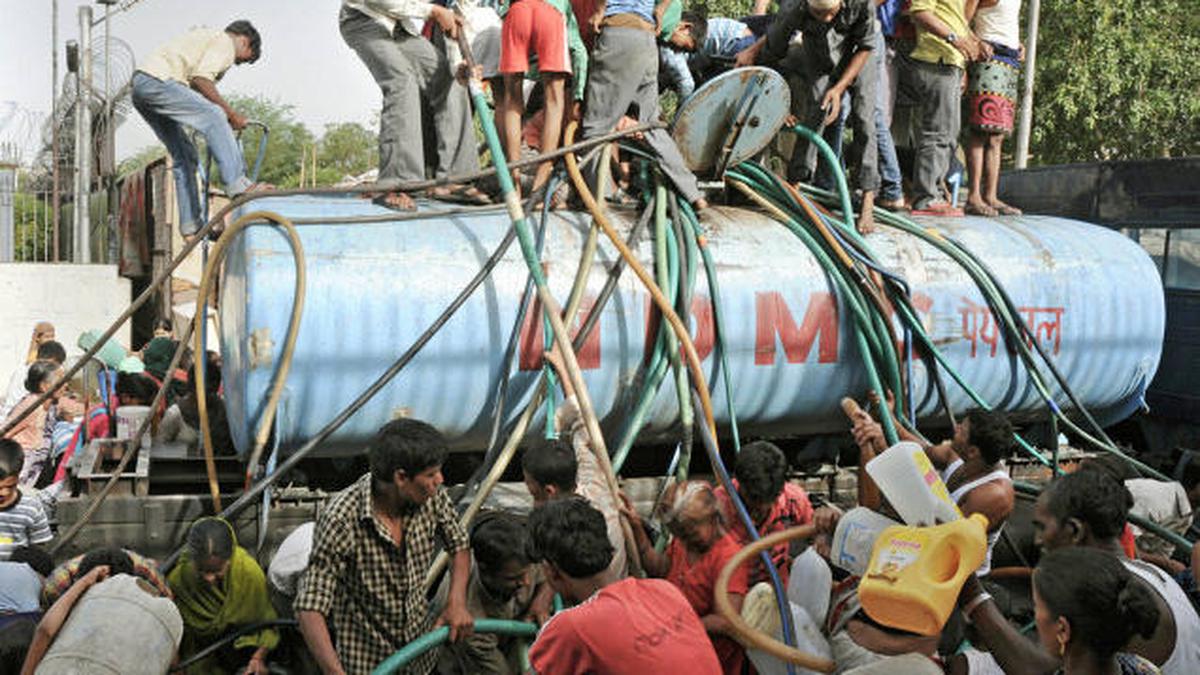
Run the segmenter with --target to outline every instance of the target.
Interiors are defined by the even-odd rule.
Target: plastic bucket
[[[116,439],[132,439],[133,435],[142,424],[150,416],[151,408],[144,406],[123,406],[116,409],[117,426]],[[141,440],[141,448],[150,448],[150,431],[148,427]]]
[[[126,351],[116,340],[110,339],[104,343],[95,356],[109,368],[117,368],[127,355]],[[77,341],[77,346],[86,351],[93,347],[102,333],[94,329],[81,334]]]

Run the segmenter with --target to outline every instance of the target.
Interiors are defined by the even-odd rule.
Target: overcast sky
[[[223,92],[264,96],[294,105],[297,118],[317,134],[329,123],[347,121],[370,122],[380,103],[379,91],[364,66],[342,40],[336,23],[340,0],[140,0],[126,11],[112,16],[112,35],[128,43],[140,61],[160,44],[177,34],[198,26],[222,27],[238,17],[251,20],[263,37],[263,54],[258,63],[231,68],[218,86]],[[51,106],[51,0],[0,0],[0,117],[8,100],[25,109],[49,114]],[[158,141],[136,113],[117,132],[117,152],[122,158]],[[62,43],[79,37],[78,7],[89,3],[73,0],[59,0],[60,77],[66,72]],[[103,17],[104,6],[91,2],[96,19]],[[103,24],[94,29],[93,39],[103,39]],[[102,84],[102,70],[94,74]]]

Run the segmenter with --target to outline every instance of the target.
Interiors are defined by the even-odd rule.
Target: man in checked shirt
[[[424,422],[401,418],[383,426],[369,448],[370,472],[333,498],[317,520],[309,566],[300,582],[294,607],[306,644],[325,674],[368,673],[382,660],[436,626],[449,625],[454,642],[469,636],[474,621],[466,606],[466,588],[470,571],[469,541],[442,486],[441,468],[448,448],[440,433]],[[428,605],[422,582],[435,557],[435,535],[452,555],[451,585],[446,608],[435,623],[427,619]],[[432,649],[409,664],[404,673],[425,675],[434,668],[439,653]]]

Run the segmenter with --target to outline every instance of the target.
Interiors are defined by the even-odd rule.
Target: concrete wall
[[[37,263],[0,263],[0,377],[5,387],[11,370],[23,362],[34,324],[44,320],[55,324],[57,340],[67,349],[69,358],[83,353],[75,344],[80,334],[87,330],[103,331],[131,302],[130,280],[118,277],[116,265],[41,264]],[[114,337],[128,349],[130,330],[128,321]]]

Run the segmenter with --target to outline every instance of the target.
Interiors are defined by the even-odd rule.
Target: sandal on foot
[[[453,185],[432,188],[426,193],[429,197],[441,201],[467,205],[475,205],[480,206],[493,204],[490,197],[473,185]]]
[[[963,211],[953,206],[947,202],[935,202],[927,204],[924,208],[914,208],[911,213],[914,215],[921,215],[945,217],[960,217],[964,215]]]

